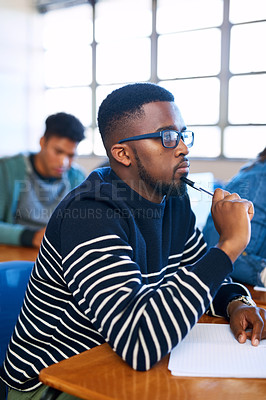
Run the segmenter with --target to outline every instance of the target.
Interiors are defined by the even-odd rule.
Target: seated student
[[[234,263],[234,268],[231,277],[237,281],[253,285],[266,286],[266,147],[262,152],[258,154],[257,159],[253,162],[244,166],[234,178],[225,186],[225,190],[231,192],[235,192],[253,202],[255,210],[254,216],[251,223],[251,238],[249,243],[246,248]],[[215,228],[211,215],[210,214],[203,230],[204,237],[207,243],[208,247],[215,245],[219,236]]]
[[[77,166],[72,165],[73,158],[78,144],[84,137],[84,128],[80,121],[72,115],[64,113],[51,115],[45,120],[46,129],[40,140],[40,151],[35,154],[21,154],[0,159],[0,243],[26,246],[39,247],[48,221],[53,211],[62,198],[72,189],[81,183],[85,178],[83,171]]]
[[[42,368],[106,342],[134,369],[147,371],[182,340],[205,312],[226,317],[237,340],[242,344],[249,337],[253,346],[258,345],[261,338],[266,338],[266,310],[257,308],[245,287],[226,279],[233,269],[232,264],[248,243],[253,209],[252,203],[220,189],[216,190],[213,199],[213,213],[220,235],[216,246],[207,252],[203,236],[195,227],[195,217],[191,210],[185,184],[180,179],[189,173],[188,152],[193,143],[194,133],[188,130],[171,93],[158,85],[147,83],[137,83],[124,86],[109,94],[99,108],[98,124],[110,162],[110,167],[95,169],[85,181],[62,201],[50,218],[30,280],[22,309],[8,349],[1,376],[10,388],[8,400],[30,399],[39,400],[45,388],[37,378]],[[64,399],[73,398],[64,394]]]

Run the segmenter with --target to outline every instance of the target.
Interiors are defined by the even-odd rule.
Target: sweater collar
[[[112,186],[113,195],[113,199],[120,201],[124,201],[133,208],[152,209],[165,209],[166,200],[165,195],[160,204],[156,203],[146,199],[146,198],[142,197],[139,193],[132,189],[129,185],[119,178],[117,174],[109,167],[109,171],[106,171],[106,178]]]

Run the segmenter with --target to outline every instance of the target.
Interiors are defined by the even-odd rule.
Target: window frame
[[[160,83],[166,81],[170,81],[199,78],[210,78],[214,77],[219,79],[220,84],[219,107],[219,119],[217,123],[213,124],[194,124],[189,125],[189,129],[193,130],[196,126],[209,127],[214,126],[220,128],[220,155],[217,157],[201,156],[197,157],[195,156],[190,158],[202,160],[203,159],[211,160],[216,159],[244,160],[246,158],[234,157],[226,157],[224,153],[225,145],[225,128],[233,126],[266,126],[266,124],[259,123],[249,124],[236,124],[229,122],[228,114],[229,94],[229,82],[232,77],[244,75],[247,76],[266,73],[265,71],[238,73],[232,73],[230,70],[230,44],[231,30],[233,26],[262,22],[266,22],[266,19],[235,23],[230,22],[230,0],[223,0],[223,21],[221,26],[212,26],[221,30],[221,65],[220,72],[215,75],[206,75],[198,77],[179,77],[164,79],[158,78],[158,39],[165,34],[159,34],[156,29],[157,0],[151,0],[152,24],[152,31],[149,37],[151,46],[150,59],[150,78],[147,82]],[[95,1],[88,3],[92,10],[93,38],[91,43],[92,65],[92,82],[86,86],[91,88],[92,101],[91,118],[91,124],[87,127],[89,131],[93,131],[92,146],[92,151],[87,153],[93,156],[104,155],[96,153],[94,143],[99,142],[94,136],[99,134],[97,127],[97,101],[96,94],[97,90],[100,86],[107,86],[103,84],[101,85],[97,82],[96,70],[97,72],[97,48],[98,44],[95,38],[95,23],[96,15],[95,8],[97,5]],[[121,83],[116,82],[112,82],[112,85],[121,85]],[[199,28],[198,30],[213,28],[208,26],[205,28]],[[44,89],[51,89],[47,87]]]

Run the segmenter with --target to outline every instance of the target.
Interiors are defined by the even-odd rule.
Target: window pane
[[[224,153],[226,157],[237,158],[255,158],[259,152],[261,152],[265,147],[266,127],[248,126],[238,126],[234,127],[226,127],[224,134]]]
[[[109,94],[113,91],[124,85],[125,84],[121,85],[111,85],[101,86],[97,87],[96,92],[96,112],[98,115],[98,109],[102,102],[107,96]],[[106,152],[102,142],[101,136],[98,129],[95,129],[94,132],[95,137],[94,138],[94,153],[97,155],[102,156],[106,156]],[[96,119],[97,121],[97,117],[96,115]]]
[[[266,19],[266,0],[230,0],[230,22],[237,23],[251,21]]]
[[[219,157],[221,150],[221,132],[219,127],[215,126],[204,127],[202,126],[187,127],[194,132],[194,145],[189,151],[191,157]]]
[[[185,123],[193,125],[202,124],[217,124],[219,117],[219,98],[220,84],[218,78],[203,78],[201,79],[192,79],[160,82],[160,85],[164,87],[173,93],[175,97],[175,100],[183,116]]]
[[[55,47],[59,48],[62,46],[79,47],[86,46],[92,42],[93,36],[92,11],[92,7],[88,4],[48,12],[44,16],[44,25],[43,42],[44,48],[49,49]]]
[[[64,112],[72,114],[77,117],[85,127],[91,124],[91,110],[92,106],[91,101],[91,88],[83,88],[56,89],[46,90],[45,95],[45,109],[47,115],[59,112]]]
[[[45,53],[45,82],[48,87],[71,86],[82,85],[86,85],[90,83],[92,79],[92,72],[91,47],[87,46],[83,48],[66,48],[65,46],[59,49],[54,49]]]
[[[99,156],[106,156],[106,152],[102,141],[101,136],[98,129],[96,130],[94,130],[94,153]]]
[[[228,112],[229,122],[235,124],[266,123],[265,102],[263,99],[265,99],[266,87],[266,74],[259,74],[261,75],[241,76],[231,78],[229,82],[229,108]]]
[[[86,85],[90,83],[92,79],[92,71],[91,48],[90,44],[93,38],[92,8],[89,4],[61,9],[49,12],[44,15],[44,25],[43,42],[46,50],[45,57],[45,82],[46,86],[51,87]]]
[[[85,136],[86,138],[79,143],[77,147],[77,155],[85,155],[92,154],[93,152],[93,130],[89,128],[85,130]]]
[[[230,69],[233,73],[252,72],[266,70],[266,53],[264,49],[264,41],[261,42],[262,38],[266,38],[266,22],[262,22],[260,23],[255,23],[244,25],[234,26],[231,31],[231,38],[230,61]]]
[[[109,94],[113,91],[124,85],[120,84],[122,85],[108,85],[98,86],[96,89],[96,112],[98,115],[98,110],[102,102],[107,96]]]
[[[168,79],[170,78],[195,76],[212,75],[218,74],[220,70],[221,35],[219,29],[206,29],[208,30],[197,31],[161,36],[158,41],[158,75],[160,79]]]
[[[158,33],[168,33],[191,29],[219,26],[222,24],[223,18],[223,0],[170,0],[158,0],[157,19],[157,29]]]
[[[150,39],[138,39],[134,40],[128,40],[103,44],[99,44],[97,47],[97,82],[104,84],[148,80],[150,76]]]
[[[95,37],[97,42],[110,41],[115,39],[128,38],[133,38],[147,36],[151,35],[152,25],[151,0],[105,0],[98,0],[96,3]]]

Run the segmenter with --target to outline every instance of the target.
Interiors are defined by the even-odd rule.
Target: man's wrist
[[[234,309],[240,305],[245,305],[253,307],[256,307],[256,303],[254,301],[250,296],[244,295],[239,295],[234,298],[228,303],[226,311],[227,311],[227,315],[229,319]]]
[[[241,251],[238,251],[238,250],[235,245],[236,244],[232,245],[232,242],[227,240],[225,241],[221,241],[221,240],[217,243],[216,247],[225,252],[230,259],[233,264],[241,253]]]

